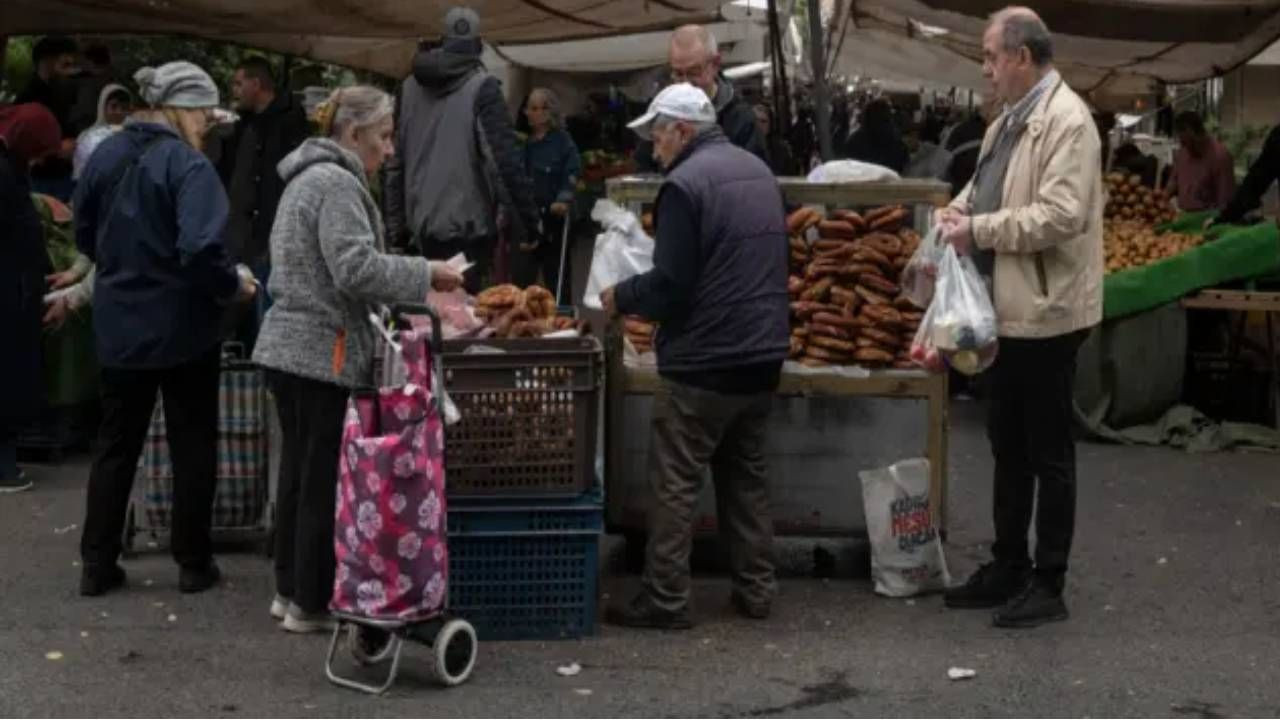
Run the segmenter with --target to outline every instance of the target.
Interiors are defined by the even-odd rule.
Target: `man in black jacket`
[[[761,620],[769,615],[775,587],[764,440],[772,399],[789,346],[786,233],[782,194],[766,163],[729,142],[717,124],[714,107],[702,90],[683,82],[659,92],[646,114],[630,125],[651,142],[666,175],[655,204],[654,268],[603,292],[602,305],[612,314],[635,314],[660,323],[656,346],[661,385],[654,397],[650,476],[655,498],[650,510],[643,590],[626,606],[610,608],[608,620],[628,627],[689,628],[690,558],[694,513],[706,468],[711,469],[716,488],[717,520],[730,560],[733,588],[731,601],[744,616]]]
[[[239,118],[219,157],[218,169],[228,194],[230,209],[225,237],[226,248],[233,262],[247,265],[265,288],[270,272],[270,237],[276,213],[285,185],[276,168],[280,161],[299,146],[311,133],[304,110],[287,92],[278,92],[271,65],[264,57],[250,57],[240,64],[233,77],[232,86]],[[259,322],[270,300],[263,294],[257,308],[233,308],[227,321],[235,326],[233,334],[251,350]]]
[[[53,114],[61,129],[63,139],[60,151],[31,169],[32,191],[51,195],[65,202],[69,201],[74,186],[71,179],[72,169],[71,158],[74,151],[76,136],[83,129],[72,124],[72,111],[76,94],[75,76],[79,73],[79,47],[73,39],[62,36],[45,36],[34,45],[32,52],[32,75],[23,91],[15,100],[15,104],[37,103],[43,105]]]
[[[685,25],[672,32],[669,47],[669,61],[672,83],[687,82],[702,90],[712,100],[716,113],[716,121],[730,141],[735,145],[747,150],[768,163],[769,157],[765,139],[759,131],[752,108],[738,95],[731,81],[721,74],[721,57],[715,37],[705,26]],[[636,149],[635,160],[639,172],[658,173],[662,168],[654,161],[652,141],[643,140]]]
[[[522,244],[536,244],[540,234],[540,222],[532,191],[500,81],[485,70],[480,59],[482,48],[479,16],[469,8],[455,7],[444,16],[445,31],[438,46],[420,49],[413,62],[413,74],[403,81],[396,109],[396,153],[386,164],[384,194],[386,228],[390,245],[401,246],[412,240],[426,257],[442,261],[461,251],[477,266],[467,275],[467,289],[476,293],[489,273],[498,234],[499,207],[506,209],[508,251]]]
[[[1280,124],[1271,130],[1266,139],[1261,153],[1257,159],[1250,167],[1246,176],[1237,189],[1228,205],[1212,222],[1225,224],[1238,223],[1251,211],[1260,206],[1262,196],[1275,181],[1280,180]]]

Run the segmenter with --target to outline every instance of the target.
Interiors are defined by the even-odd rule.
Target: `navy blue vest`
[[[719,131],[696,139],[689,155],[669,171],[665,185],[678,185],[690,199],[699,220],[700,237],[688,239],[698,243],[700,272],[688,315],[663,324],[656,343],[659,365],[664,371],[685,372],[741,366],[785,360],[789,346],[789,297],[787,293],[788,251],[783,200],[779,186],[769,167],[755,155],[734,145]],[[662,203],[661,189],[656,202]]]

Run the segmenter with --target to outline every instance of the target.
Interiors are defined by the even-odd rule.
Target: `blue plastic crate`
[[[449,610],[473,623],[481,640],[564,639],[588,636],[595,634],[598,595],[599,537],[603,527],[603,511],[599,505],[517,506],[468,505],[455,501],[450,504],[448,516],[450,564]]]

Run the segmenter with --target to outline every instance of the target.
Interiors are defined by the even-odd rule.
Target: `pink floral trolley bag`
[[[395,680],[405,639],[425,643],[433,649],[435,678],[448,687],[464,683],[474,666],[477,645],[476,632],[467,621],[447,616],[448,561],[444,466],[443,373],[439,365],[441,328],[438,316],[427,306],[399,305],[392,312],[397,329],[395,335],[378,326],[388,343],[387,365],[398,359],[404,363],[404,383],[353,392],[345,416],[339,465],[335,522],[336,577],[330,607],[337,621],[326,663],[327,677],[335,684],[376,694],[388,690]],[[339,640],[345,632],[354,660],[361,665],[391,664],[384,684],[374,685],[338,675],[333,667]],[[411,329],[406,315],[429,316],[431,331]]]

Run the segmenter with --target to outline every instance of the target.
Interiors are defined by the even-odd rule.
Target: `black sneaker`
[[[993,623],[996,627],[1007,628],[1033,628],[1051,622],[1065,621],[1069,616],[1061,591],[1046,581],[1035,580],[1027,585],[1025,589],[994,614]]]
[[[85,566],[82,570],[79,591],[81,596],[90,597],[97,597],[105,594],[124,585],[126,581],[126,572],[114,563],[109,566],[101,567],[95,567]]]
[[[189,594],[202,592],[215,586],[221,579],[220,569],[214,561],[210,560],[206,566],[193,568],[185,567],[180,568],[179,585],[180,592]]]
[[[983,564],[968,580],[964,585],[948,589],[944,596],[945,606],[955,609],[987,609],[1000,607],[1013,598],[1027,586],[1031,576],[1031,568],[1012,568],[997,562]]]
[[[749,619],[760,620],[768,619],[771,613],[771,603],[767,601],[754,602],[747,600],[744,596],[736,592],[732,592],[730,598],[731,604],[738,614]]]
[[[31,488],[33,484],[27,477],[24,471],[19,470],[15,476],[9,477],[0,477],[0,494],[8,494],[21,492]]]
[[[606,622],[625,627],[676,630],[690,629],[692,625],[687,609],[676,612],[668,611],[657,606],[646,592],[641,592],[629,604],[620,607],[612,606],[607,609],[605,615]]]

